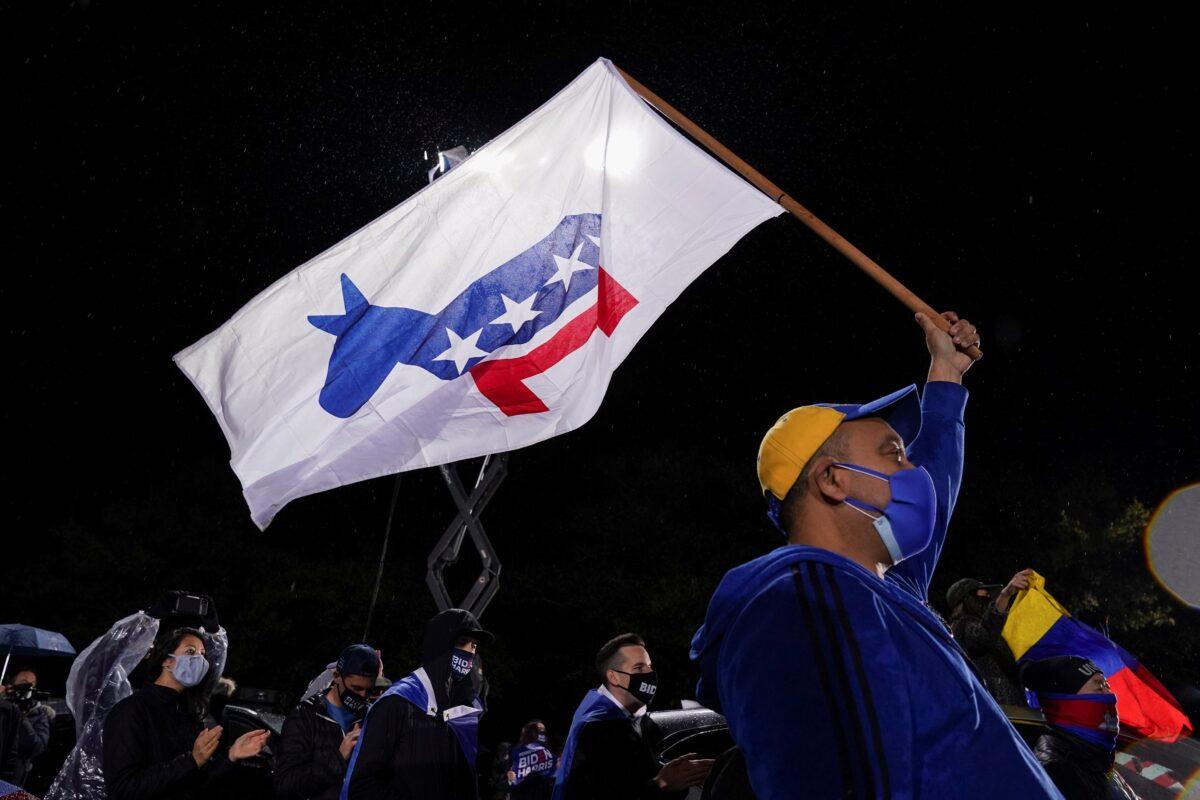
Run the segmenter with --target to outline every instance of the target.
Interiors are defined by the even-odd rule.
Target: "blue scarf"
[[[626,712],[594,688],[587,693],[575,713],[559,763],[559,771],[551,800],[562,800],[568,775],[571,769],[573,757],[579,735],[584,725],[590,722],[611,719],[629,718]]]
[[[441,716],[457,739],[461,749],[469,764],[474,769],[478,747],[478,723],[483,711],[482,703],[477,698],[471,707],[462,706],[440,711]],[[392,685],[378,700],[394,695],[403,698],[428,716],[439,716],[436,700],[431,698],[424,684],[428,679],[422,667]],[[372,704],[363,723],[362,731],[348,765],[339,800],[348,800],[349,787],[361,744],[366,735],[371,713],[376,705]]]

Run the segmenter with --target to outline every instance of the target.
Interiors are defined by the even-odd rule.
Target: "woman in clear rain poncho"
[[[204,637],[198,629],[184,628],[173,631],[158,642],[142,665],[149,683],[115,705],[103,725],[103,763],[108,800],[187,800],[228,795],[238,780],[237,762],[259,754],[270,732],[261,729],[241,735],[225,753],[218,752],[222,727],[205,728],[208,699],[215,684],[205,653]]]
[[[220,626],[215,607],[210,598],[200,597],[204,602],[204,614],[181,613],[181,598],[198,599],[182,591],[172,591],[155,600],[147,608],[120,620],[79,654],[72,665],[66,688],[66,701],[75,719],[76,743],[43,800],[107,800],[100,742],[105,719],[116,704],[133,693],[130,676],[152,647],[159,630],[169,631],[182,626],[199,627],[204,633],[206,656],[213,682],[223,673],[228,643],[226,631]]]

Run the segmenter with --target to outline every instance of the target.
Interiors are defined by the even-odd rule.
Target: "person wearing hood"
[[[866,405],[809,405],[789,411],[765,434],[756,465],[769,517],[787,538],[787,544],[726,574],[710,602],[705,621],[693,639],[691,656],[701,666],[698,701],[725,715],[758,800],[803,797],[1059,797],[1057,790],[981,682],[928,600],[929,585],[943,547],[962,478],[967,393],[961,380],[974,361],[964,350],[980,341],[974,326],[948,311],[949,334],[923,314],[916,314],[931,361],[923,397],[913,385]]]
[[[1107,800],[1114,797],[1136,800],[1137,795],[1114,768],[1114,755],[1119,727],[1116,699],[1103,672],[1089,659],[1078,656],[1056,656],[1024,662],[1020,671],[1021,682],[1033,693],[1049,727],[1037,740],[1035,755],[1066,800]]]
[[[284,800],[336,800],[339,796],[349,760],[360,735],[361,722],[367,711],[370,695],[380,674],[380,660],[376,651],[367,644],[355,644],[344,649],[334,667],[331,682],[327,688],[304,699],[284,722],[273,778],[276,793]]]
[[[587,692],[574,715],[561,758],[559,771],[552,796],[554,800],[606,800],[613,797],[634,800],[661,800],[684,797],[690,787],[702,785],[712,765],[711,759],[697,759],[693,752],[661,765],[654,750],[662,736],[646,712],[657,691],[658,679],[643,640],[635,634],[627,633],[614,638],[601,647],[594,663],[602,682],[599,687]]]
[[[108,800],[181,800],[232,795],[239,784],[236,763],[258,754],[269,739],[269,730],[256,730],[238,737],[224,754],[219,752],[222,727],[204,728],[208,697],[215,682],[207,656],[205,637],[198,629],[182,628],[163,635],[143,661],[142,672],[149,683],[115,705],[103,723],[103,769]]]
[[[478,724],[484,708],[480,695],[482,677],[478,666],[477,647],[493,642],[492,634],[482,629],[474,615],[463,609],[450,609],[435,615],[425,627],[420,667],[396,682],[369,707],[357,745],[353,752],[340,795],[342,800],[469,800],[478,796],[475,768]]]

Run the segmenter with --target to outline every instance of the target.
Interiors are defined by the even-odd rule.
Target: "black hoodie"
[[[422,646],[422,664],[434,689],[439,710],[461,705],[470,705],[479,695],[481,676],[477,660],[468,678],[454,682],[450,664],[450,657],[456,642],[465,632],[481,632],[477,620],[470,612],[460,609],[450,609],[440,613],[430,620],[425,631]]]
[[[478,797],[474,766],[466,758],[452,730],[443,720],[441,713],[450,707],[470,704],[478,690],[479,672],[477,664],[470,676],[456,683],[451,679],[450,658],[456,640],[464,633],[481,630],[473,615],[459,608],[440,612],[427,625],[422,647],[422,665],[434,690],[438,713],[430,716],[400,696],[389,695],[377,700],[371,709],[359,743],[348,795],[351,800],[471,800]],[[483,634],[480,638],[490,639],[490,635]]]

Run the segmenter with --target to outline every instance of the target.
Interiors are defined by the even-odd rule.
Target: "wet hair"
[[[520,736],[516,746],[524,745],[537,740],[538,732],[538,725],[546,725],[541,719],[535,719],[526,723],[522,728]]]
[[[782,502],[779,515],[780,526],[789,532],[796,520],[802,498],[805,494],[805,488],[815,463],[820,456],[829,456],[839,460],[844,459],[848,452],[844,428],[838,427],[822,444],[806,463]]]
[[[614,669],[620,660],[619,653],[620,649],[627,646],[635,646],[644,647],[645,643],[641,637],[634,633],[625,633],[611,639],[601,647],[596,657],[595,664],[597,672],[602,680],[607,682],[606,674],[609,669]]]
[[[163,662],[169,657],[173,656],[175,650],[186,637],[192,636],[205,643],[207,649],[209,639],[199,629],[185,627],[175,629],[157,641],[130,676],[131,684],[142,686],[148,686],[156,681],[163,671]],[[195,725],[202,726],[204,718],[208,711],[209,700],[218,680],[210,661],[210,668],[204,679],[197,686],[185,688],[181,693],[180,703]]]

